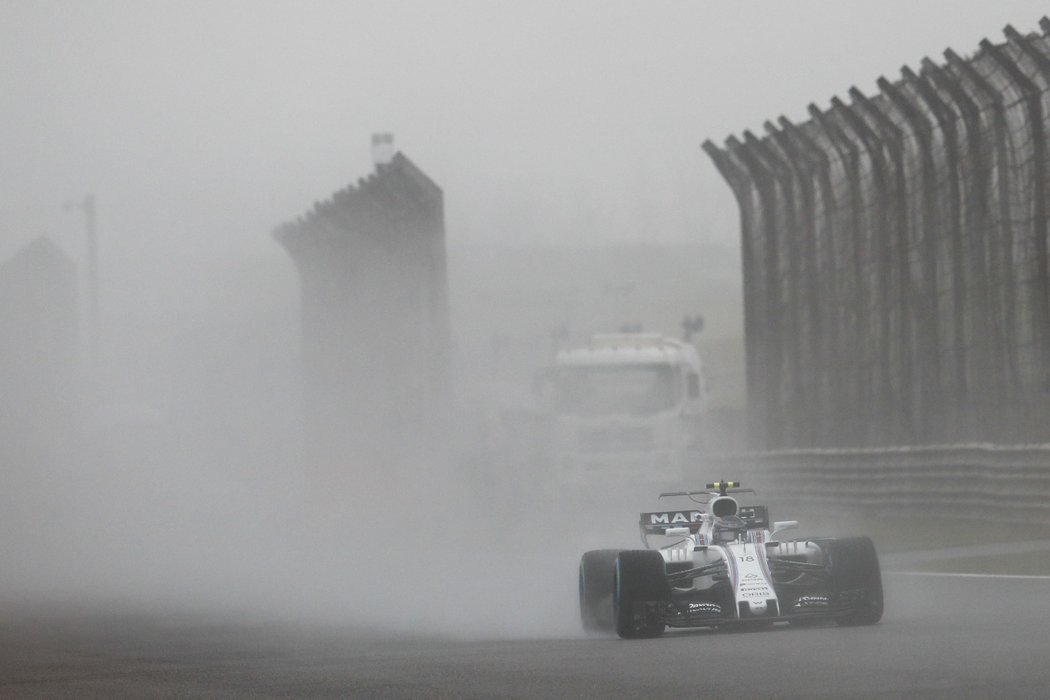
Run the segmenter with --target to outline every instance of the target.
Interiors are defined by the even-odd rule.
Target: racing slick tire
[[[663,557],[657,551],[643,550],[621,551],[615,561],[615,580],[613,606],[616,632],[621,638],[628,639],[655,637],[664,633],[666,626],[662,621],[653,620],[651,606],[644,603],[666,603],[670,601],[670,588],[666,579]]]
[[[836,617],[836,623],[841,626],[870,625],[880,621],[884,606],[882,582],[878,558],[872,540],[866,536],[828,540],[824,545],[829,575],[829,589],[836,601],[848,600],[853,609],[847,614]]]
[[[612,606],[615,583],[616,560],[621,550],[593,550],[587,552],[582,556],[579,568],[579,602],[581,622],[584,630],[590,633],[612,632],[615,628]]]

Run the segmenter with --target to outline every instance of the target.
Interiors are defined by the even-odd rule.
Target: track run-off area
[[[1050,683],[1050,576],[981,576],[889,570],[885,572],[886,613],[880,625],[856,628],[779,626],[763,631],[675,630],[658,639],[630,641],[604,637],[461,639],[451,629],[449,637],[395,635],[334,625],[287,625],[179,615],[132,615],[4,609],[0,624],[0,698],[160,697],[507,698],[605,697],[804,698],[932,697],[937,698],[1046,698]],[[511,606],[519,603],[495,597],[486,604]]]

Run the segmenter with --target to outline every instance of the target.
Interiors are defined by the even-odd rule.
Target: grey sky
[[[583,242],[714,238],[734,243],[736,207],[698,145],[705,137],[719,139],[782,113],[801,118],[808,101],[824,102],[855,84],[872,91],[875,78],[951,46],[968,53],[984,35],[997,39],[1005,22],[1031,31],[1048,6],[1035,0],[886,2],[210,2],[39,2],[0,0],[0,255],[39,231],[75,239],[80,222],[59,210],[60,202],[92,190],[98,197],[108,265],[216,264],[248,255],[281,255],[267,234],[272,227],[369,170],[368,136],[375,130],[393,131],[400,147],[445,187],[450,241]]]

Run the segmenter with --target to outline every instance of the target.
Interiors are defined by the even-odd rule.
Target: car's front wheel
[[[615,562],[621,550],[593,550],[585,553],[581,559],[579,570],[579,603],[581,622],[585,631],[593,633],[603,633],[612,632],[615,627],[613,616],[613,597],[615,585]]]
[[[665,631],[666,625],[655,617],[653,609],[670,602],[670,589],[666,579],[663,557],[658,552],[646,550],[621,551],[615,562],[615,588],[613,597],[616,631],[619,636],[626,639],[652,637],[658,636]]]
[[[830,591],[839,604],[848,604],[851,608],[850,612],[836,618],[836,622],[841,626],[870,625],[879,622],[883,614],[884,602],[880,568],[876,551],[872,540],[866,536],[829,540],[824,544]]]

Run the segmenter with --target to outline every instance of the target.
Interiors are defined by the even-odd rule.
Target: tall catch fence
[[[810,120],[796,124],[784,117],[764,124],[765,135],[731,136],[721,149],[709,141],[703,146],[733,190],[740,206],[745,293],[746,364],[753,445],[772,450],[823,447],[865,447],[965,443],[1050,443],[1050,269],[1048,265],[1048,120],[1050,116],[1050,18],[1039,22],[1043,33],[1023,35],[1007,26],[1003,44],[983,40],[977,53],[965,58],[947,49],[943,63],[925,59],[917,69],[905,67],[897,81],[880,78],[874,96],[852,87],[848,100],[833,98],[829,107],[808,106]]]

